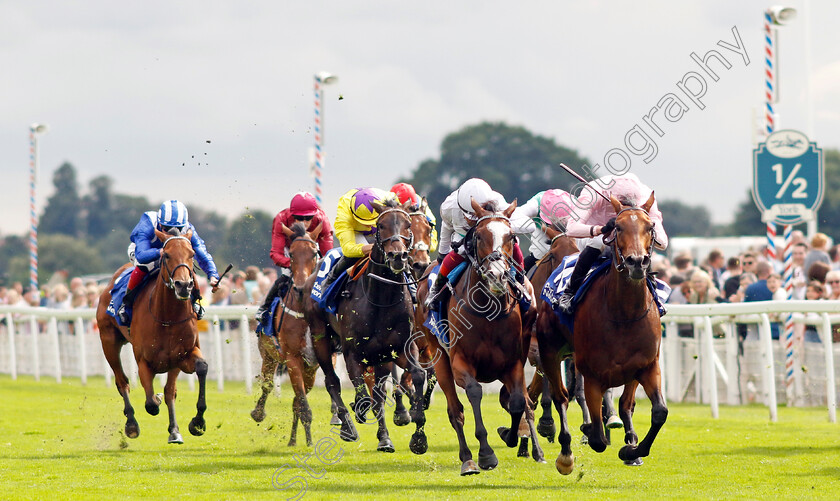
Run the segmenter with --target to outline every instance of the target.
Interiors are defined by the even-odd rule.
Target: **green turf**
[[[428,415],[429,452],[419,457],[407,451],[413,426],[398,428],[388,419],[396,454],[379,453],[373,425],[358,425],[361,441],[354,443],[339,442],[341,459],[328,466],[309,460],[319,478],[313,478],[297,467],[278,472],[276,484],[287,482],[288,490],[280,491],[271,486],[274,472],[311,452],[300,435],[298,447],[288,448],[291,390],[286,386],[268,401],[266,420],[259,426],[248,416],[256,398],[244,393],[243,385],[228,383],[223,394],[209,384],[206,435],[191,437],[186,428],[195,409],[196,394],[182,385],[178,401],[179,420],[185,444],[168,446],[166,408],[155,418],[144,411],[142,390],[131,394],[142,433],[134,441],[123,437],[122,401],[113,387],[106,387],[102,378],[92,378],[86,387],[71,378],[60,384],[23,377],[15,381],[0,375],[0,499],[72,499],[183,498],[192,494],[209,494],[209,499],[280,499],[295,496],[294,476],[306,477],[306,499],[431,499],[544,499],[570,496],[574,499],[652,498],[657,499],[789,499],[797,497],[836,499],[840,496],[840,425],[828,423],[826,409],[779,409],[779,421],[771,424],[764,406],[722,407],[718,421],[711,418],[708,406],[671,404],[668,421],[642,467],[624,467],[617,457],[620,435],[613,433],[614,444],[600,455],[579,443],[580,411],[575,407],[570,411],[576,467],[570,476],[560,476],[553,467],[560,446],[542,441],[548,464],[515,457],[515,451],[505,448],[494,429],[509,424],[494,395],[485,396],[482,408],[500,464],[496,470],[460,478],[457,442],[446,417],[445,400],[439,392]],[[324,388],[315,388],[310,398],[314,412],[313,439],[334,438],[327,423],[329,403]],[[639,402],[636,414],[637,431],[644,434],[650,422],[648,402]],[[477,458],[471,413],[467,407],[467,438]]]

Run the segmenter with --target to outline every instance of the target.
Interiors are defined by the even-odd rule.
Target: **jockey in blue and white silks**
[[[157,212],[151,211],[144,213],[130,235],[131,243],[128,248],[128,256],[135,266],[128,283],[127,291],[118,315],[125,318],[125,307],[131,307],[139,285],[146,275],[160,266],[161,251],[163,244],[156,236],[155,230],[167,232],[176,227],[183,236],[192,231],[190,241],[195,254],[195,258],[200,268],[207,274],[210,286],[215,288],[220,278],[215,264],[211,255],[207,250],[204,242],[188,219],[188,211],[184,204],[176,200],[170,200],[163,203]],[[199,310],[200,306],[196,301],[196,312],[200,317],[203,312]]]

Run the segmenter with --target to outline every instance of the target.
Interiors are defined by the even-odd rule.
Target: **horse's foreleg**
[[[412,380],[409,370],[404,370],[401,378],[397,378],[397,364],[393,364],[391,369],[393,382],[393,396],[395,404],[393,419],[396,426],[406,426],[411,422],[411,418],[403,402],[403,394],[408,393],[411,402],[412,398],[410,387]]]
[[[459,458],[462,463],[460,472],[461,476],[481,473],[473,459],[471,451],[467,444],[464,432],[464,408],[458,397],[449,359],[442,349],[437,348],[437,357],[435,361],[435,370],[439,385],[444,394],[447,401],[447,412],[450,423],[455,431],[459,444]]]
[[[348,353],[344,353],[345,365],[349,376],[355,390],[354,402],[352,408],[358,423],[362,424],[366,423],[366,415],[372,406],[372,400],[368,393],[366,376],[367,368],[361,364],[355,352],[349,349]]]
[[[609,388],[604,393],[602,401],[602,409],[605,425],[607,429],[608,434],[609,430],[622,427],[622,421],[617,415],[613,400],[613,389]]]
[[[586,405],[589,411],[591,418],[591,422],[587,425],[582,426],[584,433],[586,433],[590,447],[597,452],[603,452],[606,448],[607,444],[602,415],[602,399],[604,391],[599,382],[587,377],[583,382]]]
[[[392,376],[389,368],[383,364],[375,367],[374,371],[376,382],[372,390],[373,412],[378,424],[377,437],[379,440],[377,451],[393,453],[395,450],[393,443],[390,439],[386,424],[384,404],[387,394],[387,383]]]
[[[189,373],[195,372],[199,385],[198,397],[196,407],[197,411],[196,415],[191,421],[189,425],[189,430],[192,435],[196,436],[200,436],[204,434],[206,429],[206,424],[204,418],[204,413],[207,407],[205,394],[206,390],[206,378],[208,371],[208,364],[203,358],[200,348],[197,345],[193,350],[191,356],[186,365],[186,370],[182,367],[183,371]]]
[[[258,346],[262,361],[261,370],[259,378],[261,394],[254,408],[250,414],[254,421],[261,422],[266,418],[265,407],[267,399],[274,387],[274,376],[279,364],[279,354],[270,339],[266,336],[261,335],[258,342]]]
[[[412,435],[409,446],[410,450],[415,454],[424,454],[428,448],[428,443],[424,428],[426,420],[425,414],[426,406],[424,394],[424,387],[426,372],[421,368],[410,362],[410,360],[417,360],[418,353],[413,353],[411,359],[404,354],[395,363],[404,369],[403,377],[403,381],[410,382],[414,386],[413,390],[408,386],[403,386],[403,391],[409,396],[411,412],[410,419],[415,425],[415,431]],[[412,343],[410,348],[412,351],[416,348]]]
[[[352,442],[358,440],[358,434],[347,409],[341,398],[341,389],[340,380],[337,375],[333,365],[332,346],[328,337],[322,334],[319,336],[315,329],[315,324],[311,325],[313,337],[313,343],[317,360],[320,367],[324,373],[325,377],[325,385],[328,392],[335,407],[335,412],[340,422],[340,428],[339,435],[342,440]]]
[[[632,462],[641,457],[645,457],[649,455],[650,449],[659,431],[667,420],[668,410],[663,396],[661,390],[661,379],[659,368],[658,360],[654,360],[650,367],[639,376],[638,380],[642,385],[651,402],[652,407],[651,422],[651,426],[647,433],[638,446],[625,445],[619,452],[619,458],[626,462]]]
[[[620,417],[624,427],[625,433],[625,444],[631,445],[635,446],[638,442],[638,437],[634,429],[632,418],[634,412],[635,402],[635,393],[638,386],[638,381],[633,381],[626,384],[619,401],[619,409]]]
[[[170,434],[169,436],[168,443],[182,444],[183,440],[177,424],[175,411],[176,387],[177,378],[181,370],[176,368],[169,371],[167,377],[167,381],[164,388],[164,400],[168,408],[169,420],[169,426],[168,430]]]
[[[142,359],[138,359],[137,362],[139,379],[144,389],[146,397],[145,408],[148,414],[155,416],[158,415],[161,402],[160,397],[154,393],[154,379],[155,373],[149,365],[148,362]]]
[[[541,376],[540,378],[541,388],[539,397],[541,406],[543,411],[538,423],[537,430],[539,435],[547,438],[549,443],[553,443],[556,432],[556,427],[552,415],[552,408],[551,410],[552,400],[551,391],[549,379]]]
[[[457,378],[464,382],[462,383],[473,410],[475,422],[475,436],[479,442],[479,459],[478,463],[480,468],[487,470],[495,468],[498,464],[498,460],[494,452],[487,439],[487,431],[482,419],[481,408],[481,402],[483,394],[482,388],[475,378],[464,369],[455,373]],[[514,432],[514,442],[514,446],[516,442],[516,437]]]
[[[286,357],[286,363],[288,370],[290,380],[295,396],[293,400],[293,422],[288,446],[296,446],[297,426],[298,419],[303,423],[305,430],[309,430],[312,418],[311,410],[306,399],[306,392],[304,368],[304,363],[299,354],[291,354]],[[307,446],[311,446],[311,435],[307,432]]]
[[[126,340],[122,336],[114,327],[101,326],[100,331],[100,337],[104,355],[115,376],[115,384],[118,391],[124,401],[124,415],[126,416],[125,433],[128,438],[137,438],[139,435],[139,425],[135,417],[135,412],[129,398],[130,388],[128,380],[121,363],[120,354],[122,346],[126,344]]]

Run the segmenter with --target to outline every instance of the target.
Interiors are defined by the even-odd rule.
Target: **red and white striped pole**
[[[314,169],[315,181],[315,195],[317,203],[321,206],[323,193],[323,183],[322,179],[324,164],[324,111],[323,86],[333,83],[337,81],[337,76],[321,71],[314,76],[314,89],[315,137]]]
[[[30,126],[29,140],[30,142],[30,232],[29,241],[30,257],[29,261],[30,277],[30,287],[36,290],[38,289],[38,256],[37,235],[38,219],[36,209],[36,190],[38,170],[38,146],[37,141],[38,135],[47,132],[48,128],[45,124],[39,124],[35,123]]]
[[[770,10],[764,12],[765,57],[765,131],[768,136],[775,130],[775,117],[773,106],[777,101],[776,84],[776,65],[775,32],[772,26],[773,22]],[[769,220],[766,224],[767,252],[767,259],[772,262],[778,259],[775,246],[776,226],[775,222]]]

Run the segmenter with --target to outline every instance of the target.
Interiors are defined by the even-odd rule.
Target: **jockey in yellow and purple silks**
[[[363,257],[368,256],[372,250],[376,232],[376,222],[379,216],[378,211],[373,207],[372,202],[377,202],[381,203],[388,199],[396,199],[396,195],[390,192],[375,188],[358,188],[349,191],[339,199],[336,217],[334,223],[334,233],[338,240],[343,255],[332,268],[321,286],[321,290],[326,291],[329,285],[345,271]]]

